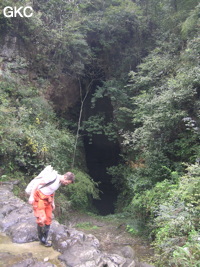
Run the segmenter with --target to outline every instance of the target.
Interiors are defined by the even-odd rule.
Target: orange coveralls
[[[48,195],[44,195],[41,191],[37,190],[35,191],[34,198],[33,209],[35,217],[36,217],[36,221],[39,226],[50,225],[52,221],[52,209],[53,211],[52,204],[54,194]]]

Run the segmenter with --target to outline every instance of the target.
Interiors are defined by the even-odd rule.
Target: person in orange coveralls
[[[51,246],[51,243],[47,241],[49,231],[52,220],[52,212],[55,208],[54,198],[55,192],[59,187],[61,184],[64,185],[68,185],[75,182],[75,177],[73,173],[72,172],[68,172],[63,175],[56,174],[58,175],[53,180],[47,177],[38,180],[34,186],[31,192],[29,199],[29,204],[33,205],[33,209],[35,217],[37,218],[36,222],[37,222],[38,237],[42,245],[46,246],[47,247]]]

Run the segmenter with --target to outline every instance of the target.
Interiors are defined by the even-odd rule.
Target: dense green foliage
[[[199,24],[200,5],[197,0],[62,0],[33,0],[34,16],[30,18],[5,18],[0,13],[0,31],[5,38],[9,35],[17,35],[18,41],[25,50],[13,61],[7,62],[9,72],[5,73],[0,88],[0,100],[1,144],[0,149],[1,167],[4,171],[4,179],[8,173],[19,171],[28,175],[35,173],[49,162],[60,171],[70,168],[72,161],[76,128],[74,123],[80,119],[80,131],[89,137],[92,144],[94,135],[105,135],[110,142],[120,142],[121,160],[117,166],[110,167],[108,171],[112,177],[112,182],[119,192],[116,208],[116,212],[126,212],[133,222],[128,225],[129,231],[137,232],[133,225],[136,217],[144,227],[143,231],[153,240],[157,255],[157,266],[199,266],[199,188],[200,169],[199,164],[200,152],[199,127],[200,115],[199,111],[200,103],[200,47]],[[84,158],[80,140],[76,153],[75,168],[77,183],[71,187],[62,189],[58,197],[61,216],[71,201],[75,208],[90,208],[90,199],[99,197],[95,185],[85,172]],[[64,75],[70,86],[74,81],[72,88],[78,87],[77,105],[70,109],[62,110],[56,96],[65,96],[65,85],[60,77]],[[19,80],[13,69],[18,73],[25,68],[37,75],[35,83],[25,75],[21,75],[23,82]],[[80,101],[84,112],[84,98],[90,106],[90,114],[81,118],[79,111]],[[44,95],[52,83],[56,83],[51,101],[45,100]],[[110,103],[111,108],[98,111],[99,103]],[[11,0],[3,0],[0,4],[0,9],[4,6],[16,2]]]
[[[1,86],[1,152],[2,162],[7,170],[12,171],[18,166],[25,170],[29,174],[33,174],[35,169],[39,169],[45,165],[51,163],[63,172],[65,169],[70,167],[70,155],[72,155],[73,143],[73,136],[68,132],[57,129],[55,115],[50,105],[39,93],[37,89],[32,87],[26,88],[21,85],[7,83],[2,81]],[[69,158],[66,158],[66,154],[68,154]]]
[[[200,198],[199,192],[200,182],[200,178],[199,174],[200,168],[197,164],[188,167],[185,175],[176,179],[176,183],[168,180],[167,179],[158,183],[152,189],[144,191],[144,194],[136,194],[132,201],[127,209],[142,218],[148,218],[148,228],[154,241],[155,250],[157,254],[157,265],[161,266],[168,263],[173,266],[196,266],[200,263],[199,252],[199,222]]]
[[[37,88],[31,87],[26,87],[20,84],[5,82],[1,82],[0,89],[0,105],[1,143],[0,152],[2,177],[1,179],[7,181],[10,177],[20,180],[20,184],[14,189],[23,197],[24,188],[27,183],[42,170],[44,166],[50,164],[56,168],[60,173],[64,173],[71,168],[73,150],[75,137],[70,131],[59,127],[60,124],[49,102],[38,92]],[[76,185],[72,187],[70,196],[62,198],[60,193],[56,204],[61,208],[65,208],[69,200],[72,206],[77,208],[86,209],[91,208],[91,197],[98,198],[98,191],[95,184],[88,175],[83,172],[84,166],[83,154],[79,151],[77,155],[79,171],[77,175],[77,181]],[[82,176],[81,183],[79,181]],[[78,171],[74,170],[75,174]]]
[[[23,198],[23,192],[18,191],[22,188],[32,179],[34,174],[36,175],[44,166],[50,164],[56,168],[61,174],[71,168],[72,156],[74,145],[74,141],[75,137],[70,132],[59,127],[59,122],[55,115],[51,106],[38,92],[37,88],[25,88],[21,85],[11,85],[10,83],[2,82],[0,95],[1,103],[0,116],[1,114],[1,148],[0,152],[1,158],[1,167],[3,172],[2,179],[6,181],[11,177],[16,179],[20,179],[20,188],[14,188]],[[79,156],[79,161],[76,165],[80,170],[73,170],[76,177],[76,183],[69,188],[61,188],[56,199],[56,204],[58,208],[58,216],[62,219],[63,216],[71,206],[77,209],[89,210],[93,209],[91,202],[92,198],[98,198],[98,193],[97,184],[93,182],[89,176],[80,169],[84,168],[83,154],[79,153],[77,160]],[[26,174],[26,177],[22,174]]]
[[[124,90],[131,100],[127,105],[121,104],[119,111],[125,119],[125,111],[130,121],[118,121],[119,126],[123,129],[120,133],[123,140],[123,148],[126,152],[124,159],[128,166],[122,165],[110,168],[109,172],[114,175],[113,182],[120,190],[117,206],[118,210],[128,211],[134,219],[136,215],[140,220],[147,225],[150,236],[154,239],[155,248],[158,254],[157,266],[199,266],[199,214],[199,191],[200,187],[199,180],[199,112],[200,68],[199,64],[200,52],[198,27],[199,23],[199,5],[191,11],[188,17],[182,18],[182,23],[172,29],[170,24],[167,37],[161,26],[159,30],[161,35],[156,46],[136,69],[130,72],[130,80]],[[198,164],[189,166],[187,172],[184,163],[191,164]]]

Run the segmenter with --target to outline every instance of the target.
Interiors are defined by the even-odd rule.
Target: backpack
[[[42,171],[41,171],[39,175],[33,179],[31,181],[27,186],[25,190],[25,192],[29,195],[31,194],[33,187],[34,186],[37,181],[38,183],[38,179],[40,179],[48,177],[50,179],[55,179],[51,181],[41,187],[42,188],[51,184],[56,181],[57,175],[57,171],[55,171],[51,165],[49,165]]]

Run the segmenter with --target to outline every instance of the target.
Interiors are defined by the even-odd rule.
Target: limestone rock
[[[50,239],[52,240],[53,248],[61,253],[59,258],[66,266],[75,267],[105,267],[103,266],[112,267],[136,267],[136,264],[134,260],[134,252],[130,247],[126,247],[120,254],[110,254],[99,251],[100,246],[99,241],[96,237],[91,234],[86,235],[85,233],[72,229],[60,224],[54,219],[50,229]],[[25,243],[38,240],[36,222],[32,209],[29,204],[15,197],[9,186],[0,186],[0,230],[4,232],[11,237],[13,242],[20,243]],[[30,258],[16,264],[12,267],[24,267],[28,266],[37,267],[49,267],[54,266],[48,262],[37,262]]]

